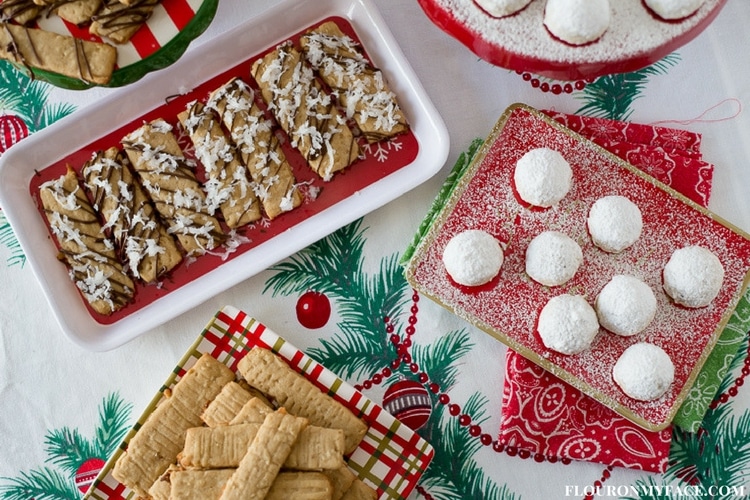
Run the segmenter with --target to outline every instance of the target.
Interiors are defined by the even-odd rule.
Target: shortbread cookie
[[[157,5],[161,4],[161,0],[135,0],[127,5],[118,0],[105,0],[103,6],[93,17],[89,29],[90,33],[101,37],[105,37],[117,44],[123,44],[129,41],[136,32],[148,21]]]
[[[371,143],[386,139],[405,132],[409,129],[406,118],[400,107],[395,95],[389,87],[381,70],[377,68],[365,57],[361,45],[340,30],[336,23],[329,21],[302,36],[300,40],[306,59],[331,89],[345,111],[347,118],[354,120],[363,136]]]
[[[98,12],[102,5],[102,0],[33,0],[39,5],[53,10],[61,18],[75,25],[84,25],[89,23],[92,17]]]
[[[52,232],[60,247],[61,259],[65,261],[69,269],[69,275],[93,309],[100,314],[108,315],[120,309],[132,300],[134,292],[134,284],[123,268],[117,257],[113,243],[104,234],[98,215],[89,202],[84,190],[79,184],[75,171],[69,166],[66,174],[59,178],[41,184],[39,192],[45,214]]]
[[[149,489],[149,493],[151,500],[170,500],[171,484],[171,473],[182,470],[182,468],[176,464],[172,464],[167,469],[153,484]]]
[[[201,416],[202,420],[210,427],[229,424],[236,416],[250,399],[255,399],[252,393],[244,388],[239,383],[232,381],[223,387],[221,391],[214,400],[210,403]]]
[[[323,474],[319,472],[282,472],[275,479],[265,499],[266,500],[331,500],[333,488],[327,477]]]
[[[258,220],[261,216],[259,201],[255,194],[246,168],[241,162],[232,143],[224,134],[219,117],[213,110],[207,108],[199,101],[190,102],[186,110],[178,114],[178,118],[184,130],[188,133],[195,149],[195,154],[204,167],[207,178],[204,187],[208,204],[215,210],[220,210],[227,225],[232,229],[237,228]]]
[[[170,477],[171,487],[169,500],[218,499],[220,495],[229,479],[235,471],[232,469],[219,469],[215,470],[186,470],[173,472]]]
[[[193,168],[185,157],[172,131],[172,125],[161,119],[157,119],[140,127],[123,138],[122,143],[129,158],[144,187],[155,204],[156,208],[168,225],[170,233],[175,235],[182,246],[189,255],[201,255],[221,245],[226,238],[217,219],[212,214],[201,186],[197,179]]]
[[[3,0],[0,4],[0,21],[4,22],[12,20],[21,25],[24,25],[36,19],[42,11],[42,7],[38,5],[32,0]]]
[[[254,101],[254,91],[240,79],[234,78],[211,94],[207,106],[215,110],[221,117],[255,185],[255,191],[261,202],[264,212],[269,219],[273,219],[282,213],[290,211],[301,204],[302,197],[295,183],[295,177],[278,138],[274,132],[271,121],[266,119],[262,111]]]
[[[377,491],[375,490],[358,478],[355,479],[349,488],[340,499],[342,500],[377,500]]]
[[[199,427],[188,429],[183,450],[180,455],[179,462],[183,467],[208,469],[237,467],[260,428],[263,422],[234,425],[222,425],[215,427]],[[284,463],[284,468],[304,471],[326,469],[334,469],[344,465],[344,433],[339,429],[331,429],[314,426],[307,426],[300,433]]]
[[[368,425],[340,403],[317,388],[314,384],[292,369],[269,349],[254,347],[239,361],[238,370],[248,383],[272,397],[280,406],[285,408],[291,413],[308,419],[311,425],[323,427],[342,429],[346,437],[346,446],[345,453],[349,454],[355,450],[368,430]]]
[[[39,69],[97,84],[107,84],[111,79],[117,59],[117,52],[115,48],[105,43],[83,40],[67,35],[63,35],[39,29],[30,28],[8,23],[0,23],[0,58],[23,66],[29,69]]]
[[[227,483],[220,498],[224,500],[263,500],[266,496],[300,433],[307,425],[308,421],[304,418],[298,417],[288,414],[282,409],[267,416],[247,450],[238,467]]]
[[[161,402],[151,414],[129,442],[126,450],[117,460],[112,471],[113,477],[140,495],[145,497],[153,484],[171,464],[176,463],[177,457],[184,446],[187,429],[202,425],[200,415],[203,409],[221,390],[224,385],[236,377],[231,369],[208,354],[204,354],[185,374],[172,389],[171,396]]]
[[[292,146],[298,149],[313,170],[324,180],[330,180],[334,174],[350,165],[358,158],[359,148],[351,131],[346,124],[346,118],[339,113],[330,96],[324,92],[322,86],[315,77],[312,70],[304,61],[300,52],[293,47],[291,43],[284,43],[255,62],[252,67],[252,74],[261,89],[261,95],[278,122],[290,138]]]
[[[182,256],[176,243],[158,218],[154,208],[145,192],[135,180],[128,166],[129,162],[125,153],[113,147],[103,151],[96,152],[82,169],[85,185],[91,194],[95,206],[101,214],[117,246],[122,261],[131,275],[148,283],[152,283],[170,271],[181,262]]]
[[[321,471],[329,478],[333,487],[333,491],[331,500],[341,500],[341,499],[349,489],[357,478],[348,466],[344,465],[344,466],[334,469],[325,470]]]
[[[274,411],[272,407],[264,402],[263,400],[257,397],[253,397],[248,401],[244,405],[233,419],[230,421],[230,425],[233,425],[249,423],[262,423],[266,416]]]

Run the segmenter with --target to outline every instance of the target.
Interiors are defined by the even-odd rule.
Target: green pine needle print
[[[19,265],[23,267],[26,261],[26,257],[19,243],[13,230],[5,217],[4,213],[0,209],[0,245],[7,247],[10,252],[10,256],[8,257],[7,261],[10,266],[15,265]]]
[[[57,470],[47,466],[21,473],[16,478],[0,478],[8,484],[0,484],[0,500],[79,500],[82,496],[75,483],[75,476],[81,466],[88,460],[93,458],[105,460],[114,453],[130,427],[129,422],[132,405],[123,401],[117,394],[111,393],[105,397],[99,409],[99,420],[95,433],[95,439],[87,440],[78,430],[65,427],[48,431],[45,440],[47,462],[57,467]]]
[[[666,74],[669,68],[677,64],[681,58],[676,52],[651,65],[634,72],[601,76],[593,82],[588,84],[577,96],[586,103],[575,113],[601,118],[616,120],[628,120],[633,111],[632,106],[634,102],[643,92],[651,77]]]

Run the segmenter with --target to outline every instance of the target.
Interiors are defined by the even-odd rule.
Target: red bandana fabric
[[[507,354],[502,413],[499,441],[504,445],[521,448],[543,456],[575,459],[660,473],[666,470],[672,433],[671,427],[659,432],[646,431],[558,378],[509,349]],[[701,136],[689,131],[546,111],[549,116],[678,191],[700,205],[707,206],[711,188],[713,165],[704,161],[700,153]]]

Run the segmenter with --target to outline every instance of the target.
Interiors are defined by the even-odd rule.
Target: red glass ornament
[[[0,117],[0,154],[4,153],[7,149],[29,135],[29,131],[25,122],[19,117],[15,115],[4,115]]]
[[[325,326],[330,318],[331,312],[331,307],[329,299],[325,294],[314,291],[308,291],[299,298],[296,305],[296,313],[299,323],[303,326],[309,329],[317,329]]]
[[[75,474],[74,480],[77,487],[82,493],[86,493],[105,464],[105,461],[99,458],[90,458],[83,462],[77,470]]]
[[[400,380],[387,388],[383,397],[383,408],[410,428],[416,431],[425,425],[428,421],[432,412],[432,406],[430,397],[426,388],[418,382],[411,380]]]

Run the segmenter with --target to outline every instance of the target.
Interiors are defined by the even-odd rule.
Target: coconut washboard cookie
[[[254,63],[252,69],[252,74],[261,89],[261,95],[278,122],[291,139],[291,145],[299,150],[314,172],[327,181],[337,172],[352,164],[358,158],[359,148],[351,131],[346,124],[346,119],[339,112],[329,95],[325,93],[321,85],[315,77],[312,70],[304,61],[301,53],[289,43],[284,43]]]
[[[33,68],[52,72],[89,82],[100,84],[107,84],[113,75],[118,53],[114,47],[105,43],[84,40],[39,29],[29,28],[4,22],[0,24],[0,58],[23,66],[29,69]]]
[[[60,247],[61,256],[69,268],[69,275],[91,306],[98,313],[108,315],[120,309],[132,300],[134,291],[134,284],[125,272],[116,255],[114,245],[105,235],[97,214],[89,202],[83,189],[79,184],[75,171],[68,167],[66,174],[59,178],[42,184],[39,193],[50,228]]]
[[[224,134],[219,117],[213,111],[197,101],[192,101],[186,110],[178,114],[178,119],[190,137],[195,148],[196,155],[204,167],[208,179],[204,184],[207,201],[212,210],[220,210],[227,225],[231,228],[241,227],[261,218],[260,205],[256,196],[246,168],[241,162],[232,143]]]
[[[273,130],[271,121],[265,118],[262,111],[254,101],[254,94],[251,88],[242,80],[235,78],[213,92],[210,97],[207,106],[218,113],[237,148],[238,152],[254,183],[254,189],[261,202],[264,213],[270,219],[274,219],[281,214],[292,210],[301,204],[302,197],[296,185],[294,174],[278,139]]]
[[[122,142],[129,158],[142,183],[154,202],[157,210],[169,225],[169,231],[176,236],[182,246],[189,255],[201,255],[219,246],[226,238],[217,219],[210,213],[206,197],[195,175],[193,168],[189,165],[172,132],[172,126],[161,118],[140,127],[125,137]]]
[[[354,120],[363,136],[371,143],[386,139],[408,131],[409,126],[393,92],[389,88],[382,72],[365,57],[361,46],[350,37],[344,34],[334,22],[327,22],[301,37],[300,42],[306,59],[331,89],[345,111],[347,118]]]
[[[106,222],[105,227],[110,230],[122,260],[131,276],[149,283],[153,282],[170,271],[182,261],[182,255],[175,241],[157,217],[156,212],[147,195],[135,180],[128,166],[129,162],[124,152],[114,147],[96,153],[83,167],[82,171],[86,187],[91,194],[94,205]]]

